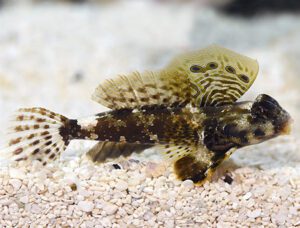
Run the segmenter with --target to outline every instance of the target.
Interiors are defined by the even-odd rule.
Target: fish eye
[[[202,67],[201,67],[198,65],[193,65],[190,67],[190,71],[194,73],[198,73],[202,71]]]
[[[265,136],[265,132],[261,129],[260,128],[256,128],[254,132],[254,136],[256,137],[260,137]]]
[[[249,82],[249,77],[243,74],[239,74],[241,75],[238,75],[239,79],[244,82],[247,83]]]
[[[236,72],[236,70],[231,66],[226,66],[225,69],[228,73],[235,74]]]
[[[206,65],[211,69],[216,69],[218,66],[219,65],[215,62],[211,62]]]

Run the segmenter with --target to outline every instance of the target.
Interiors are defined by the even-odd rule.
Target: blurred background
[[[252,100],[260,93],[269,94],[277,99],[291,114],[295,121],[292,136],[280,141],[272,141],[282,146],[275,150],[282,153],[283,162],[291,161],[291,157],[287,158],[286,153],[292,154],[292,161],[300,161],[298,136],[300,131],[300,2],[296,0],[201,0],[197,1],[179,0],[172,1],[162,0],[135,1],[97,0],[50,1],[42,0],[0,0],[0,125],[0,138],[4,134],[10,115],[19,107],[41,106],[74,118],[91,115],[106,109],[92,101],[90,97],[98,83],[117,74],[135,71],[154,70],[164,67],[174,55],[190,50],[199,49],[211,44],[218,44],[257,59],[260,65],[258,78],[249,91],[242,99]],[[258,151],[257,160],[262,156]]]

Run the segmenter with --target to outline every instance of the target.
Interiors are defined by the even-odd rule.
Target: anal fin
[[[124,142],[112,142],[106,141],[104,142],[98,142],[92,149],[91,148],[87,154],[87,155],[93,162],[100,163],[104,162],[108,159],[112,159],[120,157],[120,156],[127,157],[134,153],[140,153],[146,149],[150,148],[155,145],[149,144],[128,143]]]

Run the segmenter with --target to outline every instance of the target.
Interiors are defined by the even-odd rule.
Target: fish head
[[[265,94],[260,94],[255,100],[249,108],[245,110],[240,115],[236,114],[236,119],[231,122],[229,121],[225,122],[223,129],[223,134],[229,141],[233,143],[238,147],[242,147],[255,144],[261,143],[265,141],[276,137],[282,135],[288,135],[291,131],[291,126],[293,121],[290,115],[286,110],[282,108],[276,100],[270,96]],[[236,110],[236,107],[231,110]]]
[[[214,114],[210,111],[209,113],[212,118],[208,118],[204,123],[204,129],[203,134],[204,143],[208,149],[222,153],[233,147],[238,148],[260,143],[280,135],[285,135],[290,133],[291,129],[292,119],[288,112],[281,107],[275,99],[265,94],[261,94],[256,98],[254,102],[242,102],[229,106],[220,107],[214,108]]]
[[[293,121],[290,115],[286,110],[282,108],[276,100],[270,96],[265,94],[260,94],[255,100],[251,108],[252,122],[254,126],[261,126],[262,130],[264,131],[264,135],[262,135],[262,140],[265,136],[266,139],[275,137],[279,135],[288,135],[291,131],[291,126]]]

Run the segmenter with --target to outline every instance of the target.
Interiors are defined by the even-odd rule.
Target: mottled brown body
[[[172,141],[178,141],[182,142],[182,137],[193,137],[193,142],[198,143],[199,138],[198,134],[201,130],[201,124],[194,122],[194,116],[202,115],[198,112],[193,114],[191,109],[179,107],[175,108],[159,107],[154,106],[152,107],[144,107],[143,109],[137,110],[124,109],[100,114],[96,115],[95,121],[96,119],[97,124],[93,126],[83,126],[81,131],[74,134],[73,137],[79,139],[89,138],[100,141],[127,142],[129,143],[154,144],[160,143],[161,144],[166,144]]]
[[[184,179],[191,179],[196,183],[200,183],[208,177],[224,159],[230,155],[234,149],[240,148],[245,146],[262,142],[268,139],[284,133],[290,122],[290,118],[287,112],[282,109],[274,99],[266,95],[262,95],[257,98],[255,102],[243,102],[217,107],[211,107],[193,108],[188,106],[180,107],[149,106],[138,109],[123,109],[99,114],[94,117],[94,121],[87,121],[85,124],[80,121],[70,120],[70,124],[65,127],[76,131],[70,131],[68,140],[75,139],[90,139],[109,142],[107,150],[101,150],[90,153],[92,160],[102,162],[109,158],[114,158],[120,156],[127,156],[135,151],[140,152],[144,149],[154,146],[159,146],[167,157],[174,162],[174,169],[179,178]],[[61,134],[66,134],[64,126],[61,130]],[[112,148],[121,145],[121,149],[114,149]]]
[[[73,134],[72,138],[77,139],[92,139],[100,141],[113,142],[117,142],[109,145],[108,150],[103,150],[103,145],[100,151],[88,152],[93,161],[102,162],[109,158],[114,158],[120,156],[127,156],[134,152],[140,152],[138,145],[145,149],[154,146],[160,147],[167,158],[174,161],[174,166],[176,174],[182,179],[191,179],[196,183],[201,181],[207,177],[209,168],[214,165],[216,166],[216,162],[223,160],[227,151],[223,149],[221,155],[218,151],[214,152],[207,149],[203,141],[204,132],[209,130],[209,121],[210,117],[205,112],[210,110],[185,107],[174,107],[152,106],[134,110],[126,109],[99,114],[95,116],[94,124],[81,125],[81,130]],[[134,145],[129,153],[121,150],[118,153],[112,146],[116,147],[121,145],[125,146]],[[73,129],[79,129],[78,123],[73,122]]]

